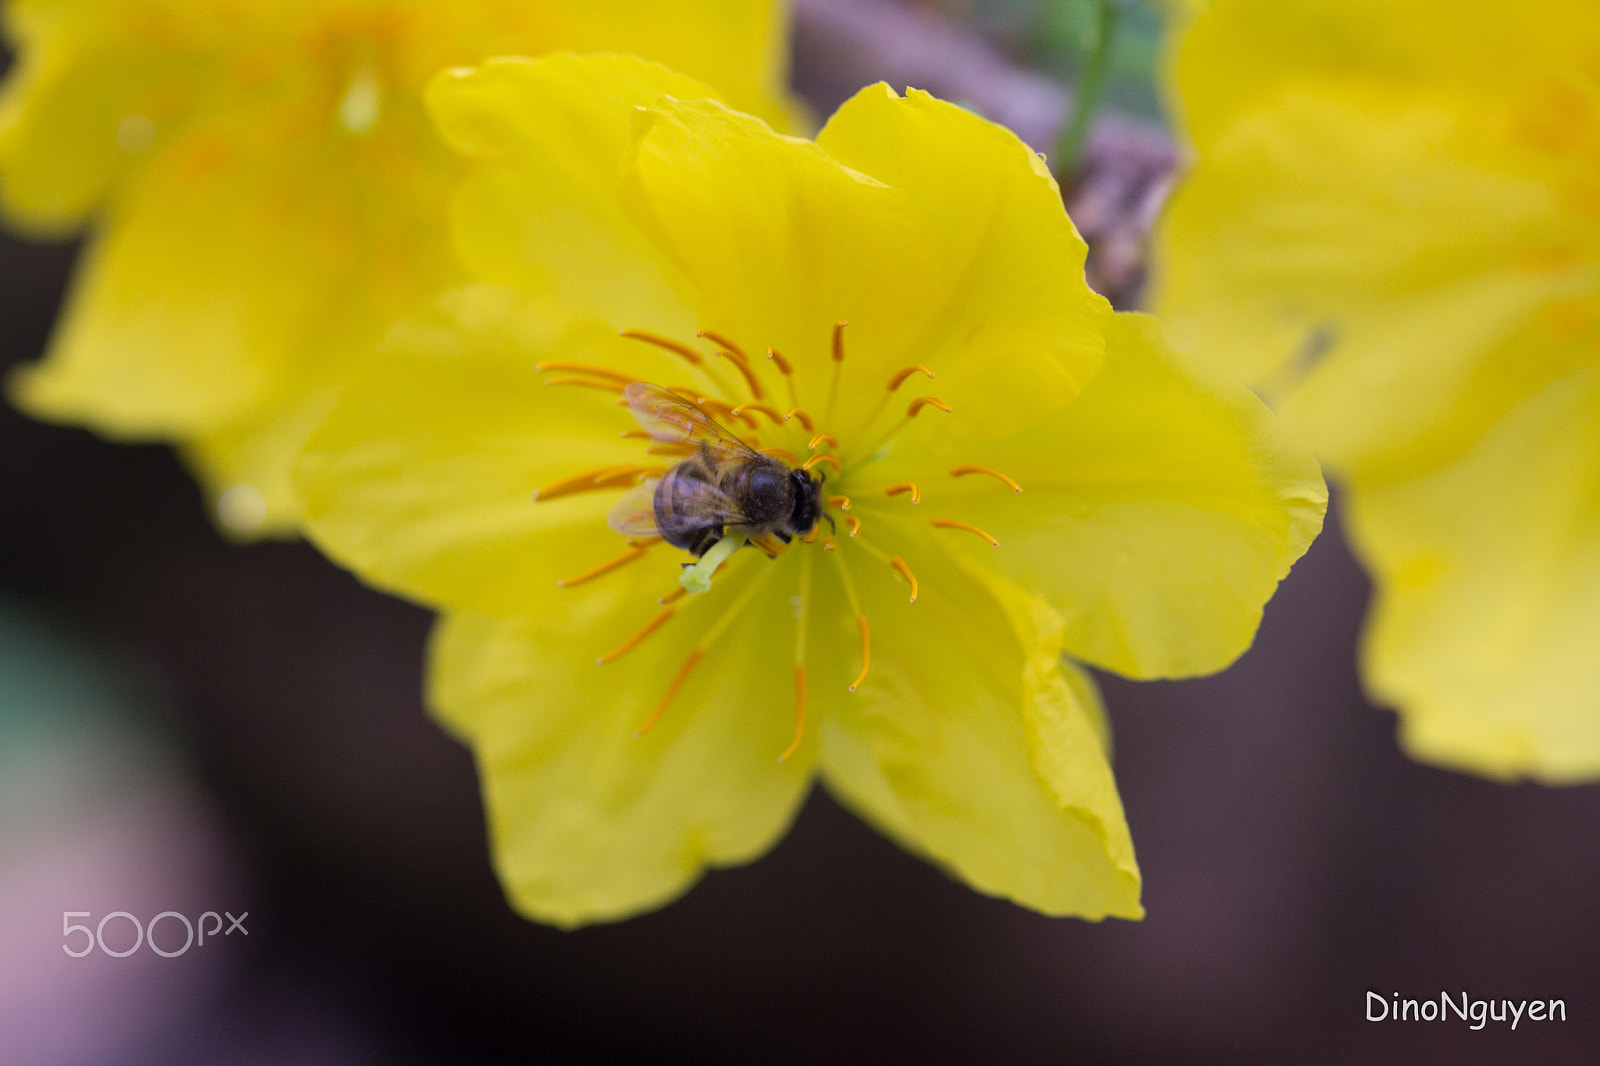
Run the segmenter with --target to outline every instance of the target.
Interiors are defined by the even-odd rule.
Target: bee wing
[[[706,446],[717,465],[758,458],[760,454],[721,426],[701,409],[678,395],[660,386],[646,382],[633,382],[626,386],[623,395],[636,420],[656,442],[668,444],[692,443]]]
[[[654,506],[654,495],[661,478],[650,478],[628,490],[611,508],[607,516],[607,523],[614,532],[630,538],[657,537],[661,535],[656,524]]]

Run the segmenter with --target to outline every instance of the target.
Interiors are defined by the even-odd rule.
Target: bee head
[[[821,486],[826,477],[825,473],[816,477],[806,470],[795,469],[790,471],[794,484],[794,504],[790,521],[792,528],[801,533],[809,532],[818,522],[822,514],[821,497]]]

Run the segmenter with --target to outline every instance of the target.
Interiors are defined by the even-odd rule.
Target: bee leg
[[[747,538],[747,542],[761,550],[771,558],[775,558],[787,549],[787,545],[771,532],[755,537]]]

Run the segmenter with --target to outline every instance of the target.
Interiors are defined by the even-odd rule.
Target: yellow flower
[[[302,457],[298,477],[311,537],[374,584],[449,609],[432,644],[430,703],[480,759],[499,873],[516,905],[535,918],[565,925],[623,916],[681,894],[705,866],[749,861],[780,836],[814,776],[883,831],[976,887],[1051,914],[1139,916],[1139,875],[1106,755],[1102,713],[1090,678],[1061,653],[1139,677],[1216,671],[1250,644],[1264,601],[1318,529],[1326,495],[1313,461],[1278,444],[1269,414],[1245,391],[1199,387],[1169,360],[1153,319],[1115,315],[1083,283],[1084,251],[1043,162],[1007,131],[925,95],[870,87],[840,109],[814,143],[780,136],[681,77],[632,59],[502,60],[436,80],[429,99],[447,140],[487,164],[455,203],[456,240],[480,279],[390,337],[381,371],[353,381]],[[659,542],[626,541],[606,526],[618,494],[683,460],[685,449],[647,439],[624,403],[635,380],[675,389],[740,436],[821,478],[827,516],[772,559],[749,546],[733,552],[705,594],[687,594],[679,579],[688,554]]]
[[[113,437],[178,439],[215,499],[224,528],[245,535],[293,528],[286,474],[290,457],[323,412],[336,383],[399,316],[424,306],[463,275],[451,257],[443,214],[459,165],[431,127],[420,98],[427,79],[444,66],[560,48],[641,50],[719,85],[732,100],[776,119],[784,115],[785,7],[770,0],[486,0],[86,0],[10,0],[5,27],[19,55],[0,104],[0,204],[12,224],[43,235],[70,233],[92,219],[95,235],[46,360],[13,381],[16,401],[39,417],[85,423]]]
[[[1513,9],[1497,3],[1265,2],[1223,0],[1198,17],[1176,53],[1175,86],[1199,161],[1175,201],[1160,238],[1158,302],[1180,347],[1264,392],[1299,437],[1322,453],[1346,481],[1349,531],[1377,586],[1363,654],[1364,679],[1373,696],[1400,708],[1403,744],[1417,758],[1497,776],[1571,780],[1600,774],[1600,364],[1600,8],[1580,0],[1543,0]]]

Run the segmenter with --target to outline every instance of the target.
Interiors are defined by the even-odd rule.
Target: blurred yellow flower
[[[91,223],[94,235],[46,360],[13,381],[16,401],[39,417],[84,423],[117,438],[168,438],[180,441],[217,505],[223,527],[241,535],[292,529],[286,470],[295,448],[325,410],[334,385],[398,316],[424,305],[462,275],[451,255],[442,214],[459,165],[431,127],[420,98],[427,79],[441,68],[504,53],[533,54],[559,48],[641,50],[707,79],[738,104],[778,120],[785,115],[786,8],[771,0],[466,0],[9,0],[4,9],[6,31],[18,55],[0,101],[0,206],[11,224],[40,235],[66,234]]]
[[[1600,428],[1600,7],[1584,0],[1540,0],[1527,4],[1217,0],[1195,19],[1176,52],[1175,92],[1199,161],[1176,198],[1159,240],[1157,302],[1179,347],[1260,390],[1345,479],[1348,529],[1377,586],[1362,660],[1372,695],[1400,708],[1403,744],[1418,758],[1493,775],[1567,781],[1600,774]]]
[[[665,69],[620,57],[501,60],[436,80],[429,101],[448,141],[486,164],[454,204],[457,244],[480,279],[391,336],[381,370],[353,381],[302,457],[297,476],[311,537],[373,583],[449,610],[432,644],[430,703],[478,753],[501,881],[525,914],[564,926],[624,916],[680,895],[706,866],[750,861],[782,834],[814,776],[884,832],[978,888],[1050,914],[1139,916],[1139,875],[1105,751],[1105,724],[1092,681],[1061,653],[1139,677],[1218,670],[1250,644],[1264,602],[1318,529],[1326,496],[1314,461],[1278,443],[1269,413],[1244,391],[1199,387],[1170,361],[1153,319],[1115,315],[1083,283],[1084,250],[1043,162],[1007,131],[927,95],[868,88],[840,109],[814,143],[780,136]],[[683,452],[645,440],[618,393],[640,379],[675,389],[758,446],[825,476],[826,519],[774,558],[738,549],[705,594],[686,595],[677,578],[686,555],[659,542],[626,542],[606,526],[618,492],[662,474]]]

